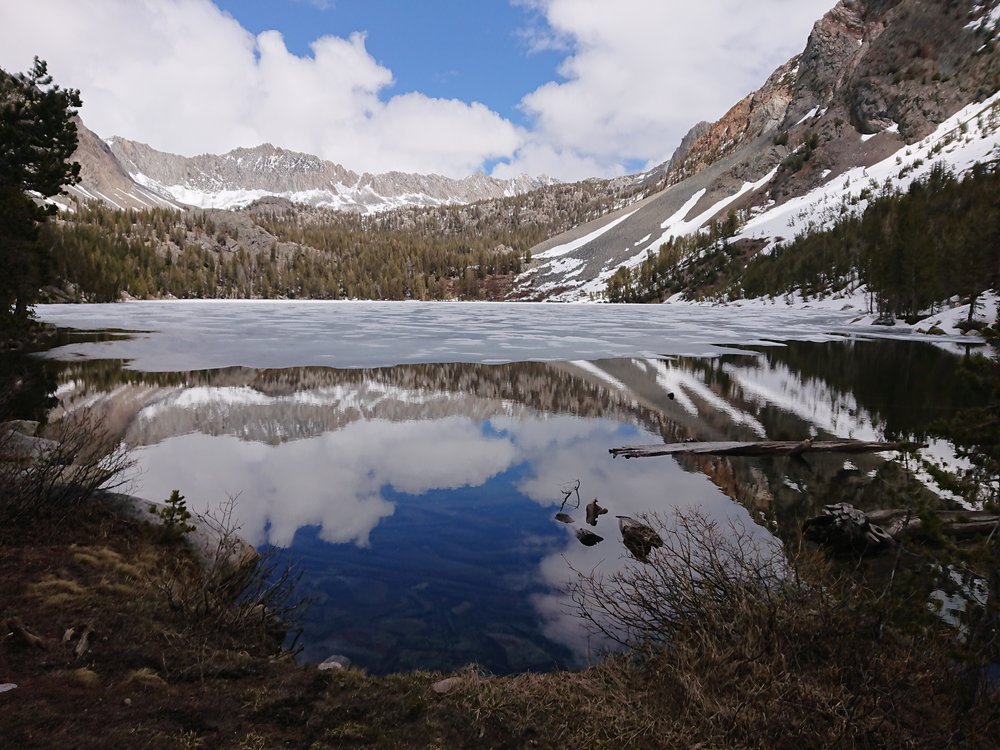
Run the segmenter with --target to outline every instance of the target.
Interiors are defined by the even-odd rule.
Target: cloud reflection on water
[[[634,563],[620,543],[615,514],[636,515],[694,506],[720,521],[734,516],[749,523],[748,512],[733,503],[702,474],[686,472],[675,461],[628,461],[610,458],[607,447],[627,442],[649,442],[657,438],[649,432],[611,420],[541,415],[518,418],[500,416],[484,421],[461,417],[400,422],[376,419],[353,422],[336,431],[274,445],[223,436],[194,433],[172,437],[140,450],[142,495],[162,498],[178,487],[198,510],[205,510],[227,496],[239,494],[238,511],[242,533],[257,544],[291,545],[299,528],[317,526],[322,541],[369,547],[373,531],[394,513],[401,495],[433,504],[443,492],[464,487],[482,487],[486,496],[520,495],[540,507],[531,524],[554,515],[562,498],[558,488],[579,478],[582,500],[580,509],[569,509],[578,526],[585,526],[583,506],[594,496],[610,511],[595,529],[606,541],[591,548],[579,544],[572,528],[551,520],[558,543],[537,544],[530,556],[538,566],[502,583],[526,592],[538,614],[543,635],[570,648],[582,659],[593,646],[577,618],[570,613],[564,590],[573,570],[590,570],[599,564],[607,574]],[[481,522],[487,534],[492,521],[486,507]],[[425,530],[415,527],[411,532],[418,539]],[[522,546],[530,536],[510,541]]]
[[[704,474],[686,471],[673,459],[596,461],[592,446],[607,446],[621,443],[621,425],[604,420],[575,420],[567,418],[556,418],[543,421],[512,422],[505,426],[526,455],[542,455],[545,459],[531,462],[529,475],[519,483],[520,491],[542,505],[553,506],[552,489],[570,479],[580,479],[581,509],[571,511],[577,526],[586,528],[583,506],[595,496],[610,512],[600,518],[594,531],[606,539],[603,543],[590,547],[580,544],[575,537],[573,527],[565,526],[566,543],[562,549],[547,555],[540,562],[538,573],[545,586],[545,593],[535,594],[533,601],[543,620],[542,631],[548,637],[567,645],[583,659],[607,644],[593,641],[574,612],[574,607],[564,592],[575,571],[586,573],[598,568],[605,577],[638,564],[623,547],[615,516],[657,514],[668,521],[674,510],[694,509],[725,527],[731,522],[752,530],[763,540],[772,539],[767,531],[756,525],[745,508],[735,503],[712,483]],[[637,436],[641,442],[651,442],[656,438],[646,433]]]
[[[240,440],[232,436],[209,436],[197,433],[173,437],[137,452],[141,470],[141,495],[152,498],[165,498],[173,488],[179,488],[197,512],[211,508],[230,495],[239,495],[238,512],[242,534],[256,544],[290,545],[297,529],[309,525],[321,526],[320,538],[333,543],[350,542],[367,547],[370,534],[380,520],[394,513],[394,505],[383,497],[382,488],[388,486],[409,495],[479,484],[509,467],[517,456],[511,441],[486,434],[472,419],[452,417],[434,421],[397,423],[380,420],[354,422],[337,431],[275,445]]]

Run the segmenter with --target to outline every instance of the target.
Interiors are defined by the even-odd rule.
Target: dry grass
[[[27,588],[28,595],[36,599],[44,606],[50,608],[61,608],[86,596],[87,590],[76,580],[48,575],[40,580],[29,584]]]
[[[71,679],[76,683],[87,688],[97,688],[100,684],[100,679],[98,674],[91,669],[85,667],[81,667],[72,671],[70,674]]]

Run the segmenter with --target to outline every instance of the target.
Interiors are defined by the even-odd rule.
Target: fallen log
[[[867,512],[867,517],[870,522],[882,526],[892,536],[897,539],[904,535],[924,536],[938,534],[952,537],[958,540],[969,539],[997,532],[1000,527],[1000,515],[990,511],[957,510],[945,511],[933,511],[924,518],[904,509],[883,509]],[[927,519],[933,519],[931,523],[926,523]]]
[[[829,547],[837,554],[876,554],[892,548],[899,542],[911,539],[933,542],[945,536],[961,541],[994,534],[1000,531],[1000,515],[990,511],[949,510],[927,511],[919,516],[909,509],[884,509],[864,512],[847,503],[839,503],[824,506],[821,515],[806,520],[802,528],[806,538]]]
[[[865,453],[889,451],[910,451],[923,446],[912,442],[875,442],[855,440],[841,440],[819,441],[805,440],[803,441],[767,441],[745,442],[730,441],[710,442],[691,442],[656,445],[618,447],[609,450],[613,457],[622,456],[629,458],[647,457],[671,455],[722,455],[745,456],[796,456],[808,453],[824,452],[831,453]]]
[[[0,629],[4,639],[10,638],[21,645],[32,648],[43,649],[47,646],[43,638],[31,632],[23,623],[20,619],[15,617],[7,620]]]

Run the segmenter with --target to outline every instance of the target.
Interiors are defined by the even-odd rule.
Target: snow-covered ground
[[[975,331],[964,332],[960,325],[969,318],[969,303],[962,303],[957,296],[947,300],[937,309],[911,324],[901,319],[893,319],[890,326],[875,322],[880,318],[870,312],[870,295],[862,285],[856,285],[824,296],[805,296],[799,291],[777,296],[735,300],[726,302],[700,301],[684,301],[681,295],[676,295],[665,302],[714,307],[719,306],[741,309],[787,308],[802,312],[813,310],[819,313],[857,313],[846,322],[865,331],[864,335],[886,338],[923,338],[951,350],[964,351],[965,345],[982,343],[982,337]],[[995,290],[988,290],[977,299],[973,319],[991,327],[997,325],[1000,296]]]

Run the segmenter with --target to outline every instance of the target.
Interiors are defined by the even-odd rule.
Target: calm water
[[[736,519],[766,539],[761,513],[788,534],[823,503],[844,498],[869,508],[896,492],[925,493],[930,477],[882,457],[734,460],[714,458],[611,460],[609,447],[688,439],[923,436],[927,423],[977,399],[953,378],[959,359],[931,345],[850,337],[844,316],[684,307],[338,303],[176,302],[40,307],[40,318],[68,327],[144,331],[133,338],[67,346],[50,353],[59,402],[50,419],[84,408],[93,409],[134,447],[140,470],[134,480],[133,493],[159,501],[178,488],[198,511],[236,495],[242,534],[257,545],[274,545],[303,564],[303,591],[314,599],[302,640],[308,660],[342,653],[373,672],[452,668],[474,661],[495,672],[548,669],[583,663],[603,645],[587,636],[561,591],[575,570],[611,572],[634,562],[621,545],[614,517],[696,506],[721,521]],[[578,482],[583,504],[595,497],[612,511],[593,529],[606,539],[592,548],[578,543],[573,527],[585,527],[583,510],[570,509],[575,526],[556,522],[565,484]],[[927,460],[954,461],[950,445],[932,440]]]

